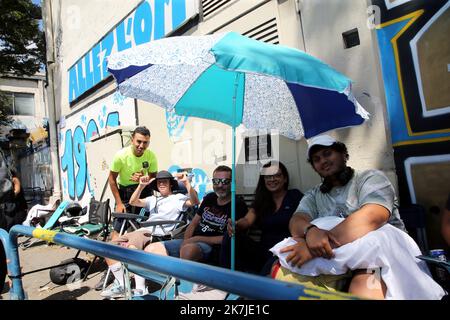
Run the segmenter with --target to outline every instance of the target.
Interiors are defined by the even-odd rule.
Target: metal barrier
[[[12,281],[12,286],[10,290],[10,300],[24,300],[25,296],[22,284],[22,278],[18,253],[17,236],[24,235],[82,250],[96,255],[113,259],[167,275],[171,275],[189,281],[202,284],[228,292],[252,299],[271,300],[323,299],[351,299],[356,297],[343,293],[337,293],[318,288],[279,281],[268,278],[212,266],[200,263],[172,257],[167,257],[153,254],[138,250],[127,249],[123,247],[59,232],[17,225],[10,229],[9,235],[5,230],[0,229],[0,238],[4,245],[7,257],[8,273]]]

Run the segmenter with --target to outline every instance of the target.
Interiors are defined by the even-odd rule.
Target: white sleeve
[[[145,204],[146,202],[145,209],[149,212],[150,212],[155,208],[156,202],[156,198],[155,196],[151,196],[146,198],[145,199]]]
[[[182,194],[177,194],[176,196],[177,201],[175,202],[177,203],[176,208],[180,211],[184,211],[188,208],[185,205],[186,201],[190,198],[186,195]]]

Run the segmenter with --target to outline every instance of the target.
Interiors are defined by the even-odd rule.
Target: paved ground
[[[96,263],[92,271],[85,282],[80,282],[69,285],[57,285],[50,281],[49,270],[41,271],[24,276],[22,280],[24,289],[29,300],[103,300],[99,292],[92,289],[101,277],[102,270],[104,263]],[[21,248],[19,252],[20,263],[23,273],[58,264],[62,261],[74,257],[77,250],[53,244],[49,245],[42,241],[24,250]],[[4,290],[0,296],[0,300],[9,300],[9,284],[6,284]],[[79,257],[88,260],[92,260],[93,256],[82,252]],[[20,237],[19,243],[27,239],[24,237]]]

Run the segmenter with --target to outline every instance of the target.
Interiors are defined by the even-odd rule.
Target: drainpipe
[[[54,29],[52,15],[52,7],[51,0],[45,0],[41,2],[44,6],[42,11],[47,46],[47,68],[48,82],[46,86],[48,109],[50,143],[50,150],[51,162],[53,177],[53,193],[51,201],[62,198],[60,178],[60,169],[58,148],[58,144],[56,122],[56,96],[54,82],[55,69],[57,65],[56,62],[55,50]]]

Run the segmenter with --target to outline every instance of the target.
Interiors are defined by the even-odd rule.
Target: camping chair
[[[120,230],[119,235],[122,235],[128,231],[125,227],[128,221],[131,230],[135,231],[141,228],[151,228],[152,234],[159,226],[163,231],[165,236],[157,236],[153,237],[153,242],[174,239],[182,237],[187,226],[195,214],[196,207],[192,207],[185,211],[180,213],[176,220],[145,221],[147,215],[144,208],[142,208],[139,215],[127,213],[112,212],[112,217],[117,218],[122,218],[123,220]],[[149,276],[143,277],[157,283],[169,285],[167,282],[167,276],[158,274],[154,272]],[[179,181],[179,188],[173,193],[180,193],[187,194],[187,189]],[[108,275],[109,277],[110,270],[108,269],[103,285],[102,290],[106,290]],[[170,284],[177,281],[175,279],[169,279]],[[130,286],[128,285],[127,291],[131,292]],[[128,273],[128,268],[125,266],[126,273]],[[129,275],[125,277],[129,280]],[[167,227],[171,226],[170,229]]]
[[[43,217],[38,218],[38,221],[43,218],[50,216],[49,220],[48,220],[42,228],[42,229],[47,230],[49,230],[53,228],[58,221],[59,219],[65,212],[66,207],[68,206],[70,202],[68,201],[62,201],[59,205],[55,210],[44,210],[48,212],[48,214]],[[37,242],[41,240],[33,238],[28,238],[28,239],[20,244],[20,246],[24,249],[28,248]]]
[[[94,200],[93,197],[90,202],[88,216],[88,222],[72,228],[70,233],[74,233],[84,237],[91,238],[94,236],[100,237],[100,240],[104,242],[106,241],[111,231],[110,226],[111,217],[110,200],[108,199],[102,202]],[[95,255],[93,259],[88,265],[86,273],[84,274],[83,281],[85,281],[90,273],[91,270],[99,256]],[[69,227],[67,227],[62,229],[67,232]],[[76,256],[80,253],[79,249]]]
[[[125,226],[129,221],[131,231],[135,231],[141,228],[145,228],[154,227],[151,229],[153,233],[158,226],[162,228],[165,234],[164,236],[157,236],[153,237],[153,242],[164,240],[174,239],[181,236],[186,228],[188,223],[188,219],[189,215],[186,213],[189,211],[181,212],[177,220],[169,220],[147,221],[141,221],[146,218],[145,214],[145,210],[146,209],[142,208],[139,215],[127,213],[114,212],[110,215],[115,218],[119,218],[123,219],[123,221],[120,229],[119,236],[124,234],[129,230],[125,230]],[[102,289],[103,292],[106,289],[108,276],[111,271],[112,270],[108,269]],[[176,227],[169,231],[165,231],[165,227],[170,226],[176,225],[174,226]],[[157,279],[160,280],[159,276]]]
[[[65,232],[84,237],[91,238],[100,234],[105,242],[109,234],[110,211],[109,202],[109,198],[103,202],[91,200],[89,212],[87,208],[83,208],[75,202],[63,201],[53,213],[43,228],[47,230],[58,228],[60,232]],[[82,281],[86,280],[97,257],[90,262],[80,258],[79,257],[81,250],[78,250],[73,258],[67,259],[56,265],[51,266],[32,271],[22,274],[22,276],[33,273],[50,269],[50,278],[53,283],[61,285],[66,283],[69,276],[77,269],[82,277]],[[88,221],[84,224],[78,224],[79,220],[84,217],[83,212],[88,215]],[[28,248],[34,242],[21,246]],[[40,240],[31,238],[33,240],[39,241]]]

